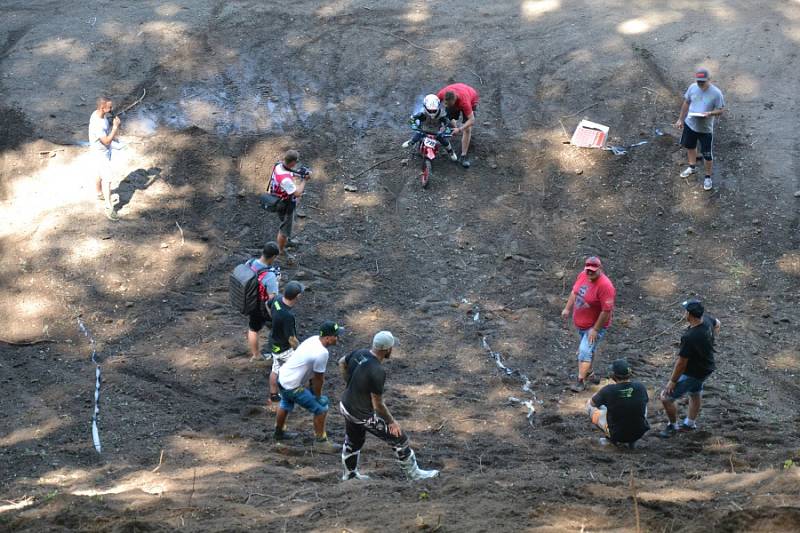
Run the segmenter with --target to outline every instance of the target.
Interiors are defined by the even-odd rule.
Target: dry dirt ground
[[[349,531],[790,531],[800,525],[800,463],[798,315],[798,117],[800,1],[620,0],[257,2],[253,1],[85,2],[5,0],[0,7],[0,338],[0,528],[6,531]],[[374,480],[342,484],[338,456],[317,455],[309,445],[276,448],[269,438],[274,416],[265,409],[266,371],[244,354],[245,322],[227,304],[227,273],[276,232],[276,219],[256,205],[273,161],[293,146],[314,169],[295,240],[298,265],[283,270],[309,287],[297,310],[302,336],[332,317],[349,329],[331,359],[366,345],[376,329],[393,330],[403,342],[388,366],[388,404],[411,436],[423,467],[442,469],[439,480],[406,483],[383,443],[367,440],[363,468]],[[571,394],[575,339],[558,316],[583,256],[600,254],[618,288],[618,312],[599,362],[625,355],[654,399],[670,372],[680,331],[678,301],[697,293],[722,321],[717,370],[708,383],[700,431],[662,442],[652,432],[635,452],[601,448],[580,407],[591,393]],[[416,160],[401,149],[407,116],[421,96],[451,80],[470,82],[481,94],[471,170],[437,160],[429,191],[419,189]],[[678,176],[684,157],[671,127],[692,71],[698,64],[708,65],[727,98],[728,112],[718,126],[714,193]],[[100,213],[82,146],[95,95],[108,93],[124,106],[145,91],[144,101],[125,115],[114,186],[121,198],[121,222],[109,222]],[[583,116],[610,126],[614,145],[648,141],[624,156],[570,147],[565,137]],[[90,431],[94,374],[89,345],[76,326],[80,316],[97,340],[104,378],[100,423],[103,453],[94,452]],[[326,390],[335,399],[344,386],[332,364]],[[515,373],[504,374],[481,343],[483,338]],[[310,435],[310,417],[297,413],[289,425]],[[655,399],[649,407],[651,425],[662,426],[664,414]],[[342,418],[332,413],[328,433],[343,439]],[[526,407],[508,399],[531,400],[537,412],[528,420]],[[530,392],[521,390],[523,374],[531,378]]]

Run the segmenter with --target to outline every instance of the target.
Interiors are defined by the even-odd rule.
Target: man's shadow
[[[118,195],[119,201],[115,206],[118,211],[130,202],[134,194],[138,190],[146,190],[157,179],[161,176],[161,169],[157,167],[153,167],[148,169],[138,169],[131,172],[122,180],[119,183],[115,190],[110,192]]]

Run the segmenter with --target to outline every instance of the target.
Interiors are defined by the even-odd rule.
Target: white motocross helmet
[[[439,98],[434,94],[428,94],[424,99],[423,103],[425,112],[428,116],[433,117],[437,114],[439,110],[440,102]]]

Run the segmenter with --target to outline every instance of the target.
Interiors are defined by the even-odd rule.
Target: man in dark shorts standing
[[[686,178],[696,173],[697,145],[699,141],[705,172],[703,187],[708,192],[713,186],[712,178],[713,164],[713,130],[715,118],[724,112],[724,98],[720,89],[710,83],[710,72],[704,68],[699,68],[695,73],[695,82],[690,85],[685,93],[680,115],[675,127],[683,130],[680,144],[688,149],[688,167],[679,175]]]
[[[340,402],[340,410],[346,421],[346,435],[342,453],[342,461],[344,468],[343,480],[369,478],[358,471],[360,451],[365,441],[367,431],[388,443],[393,449],[396,457],[409,479],[414,480],[430,479],[439,475],[438,470],[423,470],[418,467],[415,455],[409,444],[409,440],[389,411],[383,400],[385,372],[381,362],[390,358],[397,339],[388,331],[380,331],[374,335],[371,349],[359,349],[338,360],[347,387]]]
[[[453,127],[452,134],[462,133],[461,150],[461,163],[463,168],[469,168],[470,164],[467,155],[471,140],[472,129],[476,121],[475,116],[475,111],[479,102],[479,94],[475,89],[465,83],[455,83],[440,89],[437,94],[438,98],[444,102],[447,113]],[[461,126],[457,127],[457,122],[461,120]]]
[[[286,286],[283,295],[272,300],[270,307],[270,312],[273,324],[270,336],[270,350],[272,357],[272,367],[269,379],[270,402],[274,404],[281,400],[277,380],[279,371],[284,362],[288,360],[299,343],[296,327],[296,321],[293,309],[304,290],[303,286],[297,281],[290,281]]]
[[[607,437],[600,438],[600,445],[617,444],[626,444],[631,448],[650,428],[646,418],[647,414],[647,405],[649,400],[646,388],[640,383],[631,381],[632,372],[628,363],[625,359],[618,359],[613,362],[610,369],[611,377],[614,383],[604,387],[587,402],[586,409],[591,419],[592,423],[604,431]]]
[[[697,428],[696,422],[701,406],[701,398],[704,382],[715,369],[714,344],[721,325],[720,321],[704,312],[704,307],[699,300],[691,299],[682,303],[689,326],[682,336],[676,362],[669,381],[661,393],[661,398],[668,420],[666,427],[658,434],[662,438],[669,438],[679,431],[692,431]],[[687,394],[689,395],[689,410],[688,415],[681,424],[677,427],[677,408],[674,402]]]
[[[277,296],[279,288],[280,268],[273,264],[279,253],[278,245],[274,242],[268,242],[264,246],[260,257],[246,262],[250,269],[257,273],[259,280],[259,305],[250,313],[247,337],[248,346],[253,360],[270,359],[272,355],[260,353],[258,333],[270,320],[268,305]]]
[[[299,160],[299,153],[295,150],[288,150],[282,162],[274,165],[268,188],[268,192],[279,197],[280,201],[277,205],[276,209],[280,220],[280,224],[276,239],[281,253],[286,255],[285,249],[291,236],[296,214],[296,205],[299,198],[303,195],[306,184],[306,180],[310,178],[311,171],[303,167],[296,168]],[[291,261],[287,255],[287,260]]]

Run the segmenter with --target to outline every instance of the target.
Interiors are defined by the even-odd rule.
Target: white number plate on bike
[[[424,138],[423,142],[425,146],[431,148],[435,148],[437,145],[437,141],[434,139],[429,137],[425,137],[427,138]]]

